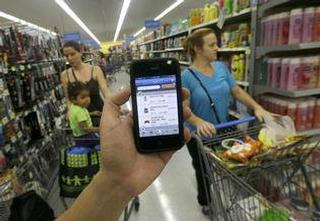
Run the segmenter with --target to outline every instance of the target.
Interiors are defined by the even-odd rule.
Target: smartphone
[[[138,151],[142,153],[149,153],[176,150],[180,149],[184,145],[183,124],[182,95],[181,87],[180,66],[176,59],[168,58],[161,58],[157,59],[139,60],[133,62],[130,67],[130,72],[132,99],[132,108],[134,123],[134,129],[135,143]]]

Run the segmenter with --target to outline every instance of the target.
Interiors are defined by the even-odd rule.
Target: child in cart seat
[[[69,120],[70,126],[72,130],[76,146],[81,147],[93,147],[99,144],[100,140],[96,133],[100,132],[98,127],[93,127],[92,121],[90,117],[89,111],[87,109],[90,103],[90,92],[85,83],[77,81],[68,84],[68,92],[69,98],[72,103],[69,110]]]

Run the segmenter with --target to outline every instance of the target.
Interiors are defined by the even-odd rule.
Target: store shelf
[[[249,85],[249,82],[243,81],[237,81],[237,84],[245,87],[249,87],[250,83]]]
[[[218,52],[245,52],[246,55],[247,53],[247,55],[251,53],[251,51],[249,47],[238,47],[236,48],[220,48],[219,47]]]
[[[305,134],[309,136],[320,135],[320,129],[313,129],[306,131],[302,132],[302,134]]]
[[[256,92],[257,90],[258,94],[269,93],[280,95],[288,97],[297,98],[302,97],[315,95],[319,95],[320,93],[320,88],[306,90],[296,91],[288,91],[279,89],[266,86],[256,86]]]
[[[315,49],[320,49],[320,42],[313,42],[311,43],[305,43],[289,45],[275,46],[263,46],[257,47],[256,56],[256,58],[261,58],[261,57],[270,53],[279,52],[291,52],[304,50]]]
[[[230,16],[226,17],[225,22],[226,23],[232,23],[237,21],[242,18],[250,15],[252,10],[251,8],[247,8],[249,9],[245,9],[240,12]],[[200,24],[196,26],[190,27],[190,31],[197,29],[214,25],[218,23],[219,19],[217,19],[210,22],[201,24]]]
[[[148,51],[144,53],[155,53],[153,54],[158,53],[164,53],[167,51],[165,50],[157,50],[153,51]]]
[[[187,34],[189,30],[186,30],[179,32],[166,36],[165,36],[151,40],[138,44],[138,46],[140,46],[153,43],[158,41],[174,37],[184,34]]]
[[[182,47],[178,47],[180,48],[167,48],[166,50],[167,52],[176,51],[182,51],[185,49]]]
[[[189,30],[188,29],[180,32],[179,32],[166,36],[164,36],[158,39],[159,40],[163,40],[169,38],[175,37],[180,35],[187,34]]]
[[[260,18],[264,15],[265,11],[273,8],[277,6],[279,6],[283,4],[285,4],[289,2],[292,2],[292,0],[272,0],[270,1],[269,1],[258,7],[259,8],[258,13],[258,17]]]
[[[178,62],[182,65],[189,66],[190,64],[190,62],[186,61],[180,61]]]

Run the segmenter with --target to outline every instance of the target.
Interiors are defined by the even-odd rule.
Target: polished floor
[[[160,176],[144,193],[139,196],[140,200],[140,207],[138,212],[133,211],[130,217],[129,221],[204,221],[211,220],[202,214],[201,209],[196,200],[196,182],[193,167],[192,169],[191,160],[186,147],[185,147],[176,153]],[[129,84],[129,75],[123,72],[121,72],[116,74],[116,81],[112,82],[110,87],[112,92],[119,89],[123,86]],[[58,195],[58,187],[56,187],[51,195],[50,203],[55,209],[56,215],[59,215],[64,210]],[[123,220],[122,216],[119,220]]]

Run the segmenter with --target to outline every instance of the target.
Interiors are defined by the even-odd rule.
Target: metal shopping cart
[[[227,138],[233,138],[242,139],[245,133],[256,139],[262,125],[257,123],[253,117],[246,117],[246,118],[230,122],[216,126],[218,133],[213,139],[201,141],[198,137],[198,145],[200,149],[200,157],[204,158],[202,168],[205,175],[204,179],[208,179],[210,184],[207,188],[207,194],[212,200],[210,206],[212,213],[211,220],[221,220],[225,221],[234,220],[240,221],[255,220],[279,220],[283,221],[288,220],[319,220],[319,205],[318,200],[320,197],[316,192],[314,183],[319,183],[320,177],[320,171],[305,165],[306,159],[310,156],[314,149],[319,146],[320,136],[302,136],[295,141],[275,147],[266,152],[252,157],[248,163],[239,163],[228,160],[222,154],[224,150],[220,143]],[[309,203],[305,202],[306,194],[309,198]]]

